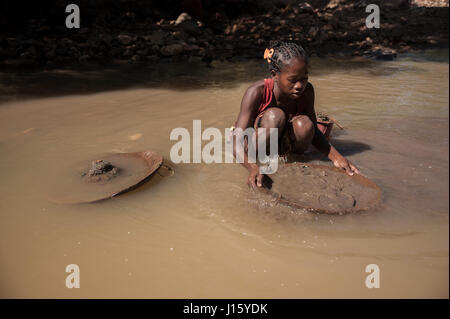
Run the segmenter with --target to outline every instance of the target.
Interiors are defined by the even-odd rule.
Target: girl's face
[[[296,99],[300,98],[304,91],[308,83],[308,73],[307,68],[305,63],[303,59],[294,58],[286,65],[284,67],[280,73],[273,75],[274,79],[277,83],[278,87],[283,95],[292,99]]]

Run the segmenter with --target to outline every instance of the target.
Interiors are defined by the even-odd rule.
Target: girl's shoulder
[[[247,89],[247,93],[255,97],[260,96],[262,96],[264,92],[265,83],[265,79],[260,79],[262,80],[259,80],[250,85]]]
[[[249,88],[250,89],[263,90],[264,88],[265,83],[265,79],[260,79],[262,80],[259,80],[250,85]]]

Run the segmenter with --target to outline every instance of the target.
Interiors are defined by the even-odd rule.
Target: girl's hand
[[[361,174],[360,173],[356,166],[346,159],[344,157],[340,156],[335,160],[333,162],[334,166],[338,168],[344,169],[348,175],[353,175],[354,173],[359,174]]]
[[[259,173],[259,168],[256,164],[255,167],[252,167],[248,178],[248,185],[253,188],[260,187],[262,187],[262,183],[263,175]]]

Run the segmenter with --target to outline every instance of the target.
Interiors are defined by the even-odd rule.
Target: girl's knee
[[[262,120],[263,127],[278,128],[283,128],[285,123],[286,117],[285,113],[282,109],[274,107],[270,107],[264,114]]]
[[[308,116],[304,115],[302,115],[295,117],[292,121],[292,125],[295,133],[297,134],[301,134],[302,136],[309,135],[314,133],[314,125],[313,123]]]

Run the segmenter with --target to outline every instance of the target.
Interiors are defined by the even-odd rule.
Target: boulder
[[[86,54],[83,55],[78,58],[79,62],[84,63],[82,62],[86,62],[92,58],[88,55]]]
[[[378,60],[388,61],[392,61],[396,56],[397,54],[393,51],[386,50],[388,51],[376,52],[375,54],[375,58]]]
[[[182,30],[180,31],[176,31],[172,33],[172,36],[176,39],[184,41],[187,41],[189,39],[189,35],[185,32]]]
[[[188,13],[184,12],[180,14],[175,22],[175,25],[178,25],[186,21],[191,21],[192,19],[192,18]]]
[[[308,33],[309,37],[314,38],[315,38],[318,33],[319,29],[317,27],[313,26],[309,29]]]
[[[148,39],[155,45],[163,45],[165,40],[167,36],[167,33],[161,30],[156,30],[158,31],[153,32]]]
[[[201,33],[201,31],[197,24],[197,23],[191,20],[187,20],[177,25],[177,27],[186,33],[190,35],[200,35]]]
[[[175,56],[180,54],[184,52],[184,50],[185,50],[183,45],[176,43],[177,44],[173,44],[165,46],[161,48],[160,53],[164,56]]]
[[[131,43],[133,41],[132,37],[131,37],[127,35],[121,34],[117,36],[117,38],[123,45],[127,45]]]
[[[307,2],[303,2],[305,3],[299,3],[298,6],[298,13],[309,13],[311,14],[315,12],[314,8]],[[295,11],[297,11],[296,9]]]

